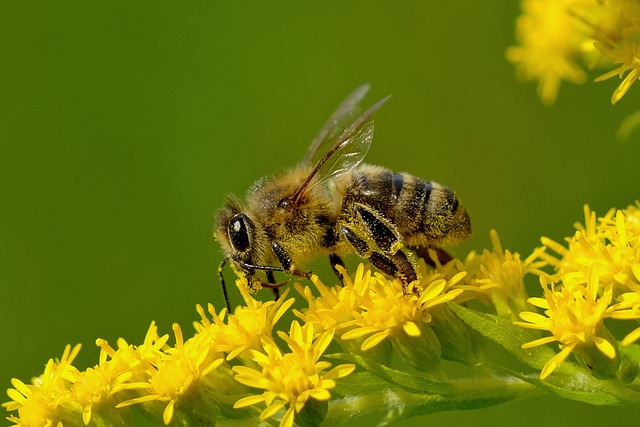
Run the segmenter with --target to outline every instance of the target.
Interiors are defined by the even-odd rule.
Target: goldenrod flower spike
[[[2,405],[13,414],[6,418],[16,426],[80,427],[86,425],[126,425],[129,420],[129,407],[138,407],[164,425],[212,425],[218,422],[257,424],[261,420],[283,426],[331,424],[344,418],[383,412],[389,422],[409,414],[433,410],[434,401],[446,408],[468,409],[529,395],[537,390],[535,381],[521,381],[528,373],[507,374],[514,368],[502,369],[496,360],[487,365],[482,347],[488,339],[539,372],[540,378],[554,386],[543,390],[590,403],[623,402],[639,403],[637,347],[618,351],[619,343],[603,322],[640,321],[640,201],[622,210],[612,209],[600,218],[585,205],[584,222],[576,224],[576,232],[562,244],[544,238],[545,247],[536,249],[525,258],[504,248],[495,231],[491,231],[492,249],[469,254],[464,262],[455,259],[443,265],[435,259],[433,268],[418,260],[419,278],[406,295],[400,282],[382,275],[361,264],[353,275],[342,269],[343,284],[326,287],[315,274],[311,278],[312,286],[294,285],[307,304],[294,312],[302,321],[289,322],[287,334],[279,327],[294,302],[286,290],[278,301],[260,302],[246,291],[246,278],[236,281],[245,302],[230,314],[211,305],[196,307],[200,320],[194,324],[195,334],[187,338],[179,325],[173,324],[174,345],[169,344],[169,334],[160,335],[153,321],[141,345],[132,345],[118,338],[116,349],[100,338],[96,342],[100,349],[97,365],[81,371],[72,365],[80,347],[67,346],[60,360],[48,360],[43,374],[28,384],[14,378],[8,393],[11,400]],[[526,297],[523,280],[528,273],[540,276],[542,296]],[[451,362],[441,363],[442,359],[467,364],[468,377],[449,376]],[[623,346],[640,340],[640,327],[622,337]],[[546,332],[545,336],[527,338],[521,327]],[[522,351],[548,345],[557,352],[549,355],[549,350]],[[353,363],[331,363],[338,358],[359,364],[359,373]],[[517,310],[526,302],[537,310]],[[325,354],[330,347],[338,349],[336,355]],[[554,271],[541,270],[548,264]],[[519,312],[519,322],[511,320]]]

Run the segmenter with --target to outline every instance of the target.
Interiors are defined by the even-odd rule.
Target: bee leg
[[[372,252],[368,244],[365,240],[361,238],[347,226],[340,227],[340,232],[347,240],[353,247],[358,255],[365,258],[369,258],[371,256]]]
[[[343,276],[342,273],[335,267],[338,266],[345,267],[345,265],[343,261],[337,254],[333,253],[329,255],[329,259],[333,270],[336,275],[341,282],[343,280]]]
[[[251,269],[244,270],[245,276],[247,280],[248,291],[252,294],[256,293],[262,286],[263,281],[259,278],[255,276],[255,270]]]
[[[451,261],[453,258],[450,254],[441,248],[435,247],[431,247],[427,246],[425,247],[412,248],[413,251],[419,256],[424,259],[426,263],[432,267],[436,267],[436,261],[431,257],[430,250],[434,250],[437,260],[440,265],[444,265]]]
[[[397,278],[402,282],[403,293],[406,295],[409,294],[408,284],[418,280],[417,274],[413,265],[406,255],[401,250],[392,255],[386,255],[376,252],[372,253],[369,259],[373,265],[390,276]]]
[[[267,279],[270,285],[271,284],[276,284],[275,278],[273,272],[274,271],[267,271]],[[275,301],[276,301],[280,298],[280,294],[279,287],[273,287],[271,288],[273,292]]]
[[[222,287],[224,298],[228,312],[230,315],[232,313],[227,289],[223,273],[223,269],[228,259],[225,258],[220,264],[218,268],[218,273]]]
[[[281,265],[282,265],[283,270],[294,276],[301,277],[310,278],[313,272],[307,272],[299,270],[295,267],[288,253],[275,239],[272,243],[272,248]]]
[[[341,226],[340,231],[354,248],[359,255],[370,260],[373,265],[380,270],[390,276],[399,279],[403,285],[403,293],[408,294],[408,285],[417,279],[417,274],[413,265],[401,249],[393,254],[386,254],[371,251],[366,241],[360,237],[347,226]]]
[[[359,218],[369,231],[377,247],[385,254],[391,254],[397,252],[402,246],[401,238],[393,224],[382,215],[369,207],[359,203],[353,203]]]

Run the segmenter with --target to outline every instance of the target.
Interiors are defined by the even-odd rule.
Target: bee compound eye
[[[228,228],[228,232],[229,238],[233,246],[237,251],[244,252],[249,248],[250,244],[249,231],[248,226],[251,227],[251,222],[247,216],[241,213],[234,216],[229,223]]]

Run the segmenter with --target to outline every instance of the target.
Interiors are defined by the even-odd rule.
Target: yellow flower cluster
[[[441,348],[437,337],[430,326],[435,308],[453,300],[462,293],[464,289],[452,289],[467,273],[461,272],[446,280],[439,272],[429,275],[425,274],[425,266],[422,262],[421,267],[423,279],[412,290],[411,294],[405,295],[402,283],[397,280],[391,280],[360,265],[352,279],[343,269],[344,286],[327,287],[315,276],[311,279],[320,296],[316,297],[310,288],[297,284],[296,288],[307,301],[310,307],[303,312],[296,311],[297,315],[319,330],[335,330],[338,334],[338,340],[344,347],[367,352],[388,339],[392,340],[396,350],[416,369],[429,370],[434,368],[441,356]],[[383,362],[387,362],[386,356],[378,354]]]
[[[520,254],[512,252],[503,248],[496,231],[492,230],[490,234],[493,247],[491,251],[486,249],[480,254],[473,251],[468,255],[464,263],[458,263],[457,270],[468,272],[468,277],[474,279],[465,286],[460,287],[473,292],[465,294],[489,303],[493,307],[493,311],[500,316],[507,318],[514,318],[520,311],[524,309],[527,297],[524,280],[525,276],[542,274],[540,268],[547,264],[546,260],[539,259],[545,248],[536,249],[522,261]]]
[[[236,280],[245,302],[233,314],[197,305],[200,320],[194,323],[196,333],[186,340],[179,325],[173,325],[174,346],[169,345],[170,335],[160,335],[154,322],[141,345],[132,345],[120,338],[115,349],[101,338],[95,343],[101,348],[98,364],[81,372],[72,364],[81,346],[67,347],[60,359],[47,362],[44,373],[29,384],[13,378],[8,401],[2,405],[13,414],[7,418],[17,426],[48,426],[123,425],[129,417],[129,407],[139,407],[164,424],[192,425],[213,424],[218,420],[261,419],[284,426],[317,424],[329,410],[332,393],[339,393],[338,383],[357,369],[351,362],[334,366],[326,360],[325,351],[336,343],[366,368],[371,361],[388,366],[401,360],[405,369],[440,377],[441,359],[455,360],[474,367],[482,360],[472,322],[458,317],[456,303],[490,313],[492,325],[506,325],[549,332],[548,336],[525,342],[519,337],[513,346],[527,348],[558,343],[561,350],[544,365],[540,375],[544,380],[571,355],[597,378],[624,377],[618,341],[604,324],[604,319],[640,320],[640,202],[623,210],[612,210],[600,218],[585,206],[585,223],[576,225],[577,232],[562,245],[548,238],[526,258],[504,249],[495,231],[491,231],[492,250],[470,253],[464,260],[454,259],[443,266],[434,251],[431,255],[432,268],[419,260],[419,281],[406,288],[397,280],[388,278],[360,264],[354,275],[342,270],[343,284],[327,287],[314,274],[311,278],[312,286],[294,285],[307,303],[300,310],[292,309],[293,301],[286,290],[278,301],[260,302],[248,293],[246,277]],[[539,276],[543,296],[529,298],[525,288],[525,276]],[[291,322],[287,333],[276,330],[277,322],[291,310],[301,321]],[[640,338],[640,327],[625,336],[621,344],[630,344]],[[635,370],[627,369],[629,382],[635,378]],[[549,274],[541,269],[547,265],[555,270]],[[527,309],[527,303],[543,311]]]
[[[514,64],[519,75],[525,80],[538,80],[538,95],[545,104],[552,104],[555,100],[562,80],[582,84],[586,79],[585,65],[589,67],[599,66],[612,69],[595,80],[600,81],[617,76],[624,79],[612,95],[611,102],[616,103],[623,97],[630,87],[640,76],[640,3],[636,0],[521,0],[522,13],[516,23],[516,37],[518,44],[507,50],[507,59]]]
[[[327,400],[336,380],[353,372],[354,365],[340,365],[326,372],[331,364],[320,359],[331,339],[330,333],[315,337],[312,325],[292,325],[289,335],[279,333],[292,351],[283,354],[273,340],[272,333],[274,325],[293,303],[293,299],[286,299],[286,292],[279,301],[263,303],[255,300],[246,291],[246,279],[238,279],[246,304],[225,320],[226,308],[218,313],[209,305],[210,320],[201,306],[197,307],[202,321],[195,323],[196,334],[185,341],[180,327],[174,323],[175,346],[168,346],[169,335],[159,336],[154,322],[140,346],[129,345],[121,339],[116,350],[103,340],[96,341],[101,348],[99,364],[80,372],[72,363],[80,348],[68,346],[60,360],[49,360],[43,374],[28,385],[14,378],[8,393],[12,401],[3,404],[8,411],[18,411],[18,415],[7,418],[17,426],[53,426],[122,425],[127,417],[127,407],[138,405],[167,425],[173,422],[186,425],[214,424],[219,413],[232,418],[243,414],[234,407],[242,407],[264,401],[269,407],[261,414],[263,419],[282,415],[280,426],[292,426],[295,413],[300,412],[309,399]],[[247,386],[267,389],[263,396],[248,396],[251,392]]]
[[[441,357],[468,363],[474,362],[475,355],[468,327],[448,309],[447,302],[467,303],[474,299],[486,303],[492,313],[515,320],[518,313],[525,308],[527,296],[524,281],[525,275],[540,274],[540,268],[548,263],[540,258],[543,248],[538,249],[522,261],[519,254],[503,249],[496,231],[490,231],[494,249],[480,253],[471,252],[464,261],[453,259],[445,265],[441,265],[435,252],[431,253],[431,261],[436,267],[432,270],[428,269],[423,259],[418,262],[420,280],[409,295],[404,295],[401,283],[359,266],[353,278],[343,271],[344,286],[326,287],[315,277],[311,278],[319,295],[317,298],[311,288],[297,284],[296,289],[307,301],[309,308],[296,314],[319,330],[336,330],[338,343],[349,350],[365,352],[369,356],[387,363],[392,349],[415,369],[428,371],[436,368]]]
[[[545,378],[559,366],[571,353],[597,377],[608,378],[615,376],[620,366],[620,360],[617,341],[603,323],[606,318],[633,320],[640,320],[640,203],[623,210],[612,209],[600,219],[585,205],[585,224],[576,224],[577,230],[573,236],[566,239],[567,247],[547,238],[541,239],[544,245],[557,253],[557,257],[545,252],[539,256],[555,268],[555,273],[548,275],[540,274],[545,298],[530,298],[529,303],[544,310],[544,315],[527,311],[519,313],[523,322],[516,322],[522,327],[549,331],[552,335],[522,345],[527,348],[558,341],[562,350],[545,365],[540,378]],[[640,338],[640,327],[625,336],[621,342],[625,345],[629,345]]]

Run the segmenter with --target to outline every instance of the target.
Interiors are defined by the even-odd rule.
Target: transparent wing
[[[339,106],[336,110],[330,117],[312,141],[303,160],[304,163],[311,164],[315,164],[325,152],[329,149],[331,144],[335,139],[347,126],[356,116],[359,111],[359,104],[371,87],[367,84],[363,84],[352,92]]]
[[[373,138],[374,128],[374,124],[371,118],[373,114],[382,104],[388,100],[389,95],[376,103],[349,125],[339,136],[317,162],[312,171],[298,189],[292,198],[294,203],[298,202],[307,189],[320,183],[324,182],[328,179],[336,177],[348,172],[359,165],[366,155],[369,149]]]

